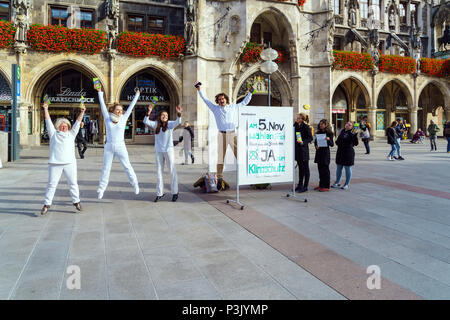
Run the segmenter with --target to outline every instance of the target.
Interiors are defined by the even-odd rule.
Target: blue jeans
[[[447,152],[450,152],[450,137],[446,137],[447,139]]]
[[[336,174],[336,180],[335,184],[339,184],[342,175],[342,171],[344,167],[345,169],[346,178],[345,185],[349,185],[350,182],[352,177],[352,171],[351,166],[349,166],[337,165]]]
[[[396,149],[396,144],[391,144],[391,150],[388,156],[393,157],[395,153],[397,148]]]
[[[397,153],[398,157],[401,157],[401,147],[400,143],[401,139],[399,138],[397,138],[396,141],[396,145]]]

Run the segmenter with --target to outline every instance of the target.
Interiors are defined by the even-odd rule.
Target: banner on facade
[[[268,183],[280,183],[293,181],[293,163],[294,159],[293,146],[294,142],[293,129],[293,109],[290,107],[250,107],[246,106],[239,109],[238,116],[238,121],[239,125],[238,134],[238,169],[239,185],[244,185]]]

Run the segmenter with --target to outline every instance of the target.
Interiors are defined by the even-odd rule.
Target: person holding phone
[[[231,105],[228,96],[224,93],[220,93],[215,96],[215,103],[212,102],[204,96],[201,90],[201,82],[197,81],[194,86],[199,91],[200,96],[211,111],[213,112],[219,132],[218,137],[218,149],[217,172],[218,183],[219,189],[222,185],[224,160],[228,144],[230,145],[236,158],[237,158],[237,136],[235,130],[235,115],[239,107],[248,105],[250,103],[254,89],[251,87],[248,88],[248,93],[241,103]]]
[[[330,187],[335,188],[341,187],[339,183],[342,175],[342,170],[345,169],[346,177],[345,184],[340,188],[346,191],[349,187],[349,184],[351,180],[352,175],[352,171],[351,167],[354,165],[354,161],[355,155],[354,147],[358,145],[358,128],[355,128],[352,122],[348,121],[345,125],[344,130],[341,131],[336,141],[337,148],[336,157],[336,163],[337,167],[336,172],[336,182]]]
[[[155,152],[157,171],[157,178],[156,191],[157,195],[154,201],[155,202],[159,201],[164,195],[163,173],[164,159],[168,164],[171,177],[171,187],[172,201],[175,202],[178,198],[178,185],[174,154],[173,135],[173,131],[177,126],[181,124],[182,120],[181,116],[182,112],[181,104],[176,107],[177,115],[177,119],[174,121],[169,121],[169,116],[167,111],[160,112],[157,117],[157,121],[153,121],[149,120],[150,115],[155,104],[151,103],[148,107],[148,112],[143,121],[144,124],[155,130]]]
[[[52,202],[57,186],[63,172],[68,182],[73,204],[78,211],[82,211],[79,195],[79,189],[77,181],[77,164],[75,154],[75,140],[79,130],[80,124],[83,118],[86,108],[82,105],[81,110],[72,128],[69,120],[62,118],[58,118],[53,126],[48,109],[48,105],[45,101],[43,105],[44,112],[44,116],[50,143],[49,172],[48,182],[45,195],[44,205],[40,213],[42,216],[47,214]]]
[[[97,90],[106,129],[106,143],[104,147],[104,155],[102,171],[97,192],[98,194],[98,199],[102,199],[108,184],[112,164],[114,157],[117,157],[122,165],[128,177],[130,184],[133,186],[135,195],[139,194],[139,187],[137,178],[134,170],[131,165],[125,143],[124,138],[125,129],[127,121],[140,95],[140,91],[138,89],[133,99],[125,113],[124,113],[122,105],[115,103],[109,113],[104,101],[102,89],[100,84],[95,82],[93,87]]]

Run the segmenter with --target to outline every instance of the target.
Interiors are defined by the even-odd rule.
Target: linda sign
[[[94,98],[86,97],[87,93],[82,87],[80,91],[72,91],[72,89],[67,87],[62,87],[60,93],[56,94],[56,96],[50,96],[49,94],[49,101],[52,103],[80,103],[82,95],[84,98],[84,102],[85,104],[90,103],[96,103]]]

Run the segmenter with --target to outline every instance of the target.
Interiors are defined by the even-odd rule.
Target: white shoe
[[[337,188],[341,185],[336,183],[332,185],[331,188]]]
[[[139,187],[140,186],[136,185],[134,187],[134,192],[137,196],[139,193]]]
[[[104,191],[101,190],[97,190],[98,196],[98,198],[99,200],[103,198]]]
[[[390,156],[389,156],[388,155],[387,160],[392,161],[396,160],[392,157]]]
[[[346,190],[350,187],[347,185],[345,185],[341,187],[341,189]]]

